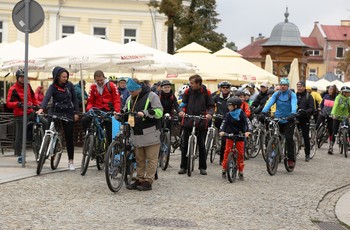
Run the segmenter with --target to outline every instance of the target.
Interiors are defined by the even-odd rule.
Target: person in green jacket
[[[349,117],[350,111],[350,87],[346,86],[341,87],[341,91],[335,100],[334,105],[331,112],[331,116],[333,119],[333,132],[331,138],[328,154],[333,154],[333,147],[335,140],[335,136],[337,135],[340,123],[344,118]]]
[[[74,85],[76,96],[77,94],[78,103],[80,111],[82,111],[82,103],[86,104],[86,101],[88,97],[88,95],[85,89],[85,88],[86,83],[84,79],[83,81],[83,86],[82,88],[81,85],[81,81],[80,81],[76,84]],[[82,100],[82,89],[83,87],[84,93],[84,100]]]

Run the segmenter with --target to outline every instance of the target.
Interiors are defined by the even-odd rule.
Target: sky
[[[340,25],[340,20],[350,20],[350,0],[216,0],[218,17],[221,21],[218,25],[217,32],[223,33],[227,38],[227,42],[235,42],[239,50],[250,44],[251,36],[257,37],[260,32],[264,37],[269,37],[274,26],[279,23],[285,20],[284,14],[288,6],[289,18],[289,22],[294,23],[299,29],[302,37],[308,37],[313,29],[315,20],[321,24],[326,25]]]

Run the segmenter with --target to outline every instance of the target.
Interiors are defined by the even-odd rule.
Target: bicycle
[[[238,151],[236,147],[236,139],[242,137],[244,138],[246,136],[243,134],[230,134],[226,133],[223,136],[233,140],[233,145],[227,159],[226,170],[227,177],[230,183],[236,182],[235,181],[237,177],[238,169],[237,161],[238,157]]]
[[[316,153],[317,147],[317,137],[316,124],[312,123],[309,123],[309,131],[310,151],[310,156],[309,154],[310,159],[312,159]],[[295,151],[296,156],[298,156],[302,147],[305,147],[304,139],[302,133],[298,120],[296,120],[296,124],[293,138],[296,145],[296,153]]]
[[[32,125],[32,141],[31,143],[35,158],[35,159],[38,163],[39,159],[39,153],[41,145],[44,135],[44,125],[42,121],[40,121],[44,118],[40,118],[40,116],[36,114],[35,117],[35,121],[30,121],[29,120],[28,125]]]
[[[347,154],[349,146],[349,132],[348,134],[349,125],[348,127],[349,122],[349,118],[345,116],[339,116],[335,118],[341,120],[337,137],[337,141],[339,148],[340,154],[343,154],[343,152],[346,159],[348,154]]]
[[[170,135],[171,133],[171,141],[172,153],[174,153],[177,148],[181,147],[182,143],[182,127],[177,116],[173,116],[175,117],[172,117],[171,128]]]
[[[215,159],[215,157],[220,149],[220,139],[218,135],[218,131],[216,127],[215,126],[215,120],[218,119],[223,119],[224,116],[219,114],[214,114],[213,117],[211,124],[211,125],[208,129],[205,142],[206,155],[206,159],[210,152],[210,162],[213,163]]]
[[[266,164],[268,173],[272,176],[273,175],[277,172],[278,164],[281,160],[283,157],[285,167],[288,172],[292,172],[294,168],[290,168],[288,165],[288,157],[286,153],[285,143],[285,139],[284,135],[280,133],[279,128],[279,122],[286,119],[287,118],[268,118],[269,124],[269,128],[272,132],[272,135],[268,143],[266,151]],[[296,151],[295,147],[293,151]]]
[[[126,121],[128,115],[135,116],[137,113],[126,112],[128,113],[121,113],[117,114],[121,123],[120,127],[120,131],[116,137],[114,137],[112,142],[109,146],[105,158],[105,175],[107,184],[109,188],[112,192],[118,192],[121,188],[124,182],[128,185],[131,183],[133,176],[136,171],[136,162],[134,158],[134,148],[132,144],[130,139],[131,131],[131,127]]]
[[[171,144],[171,123],[172,119],[170,115],[171,114],[166,113],[163,117],[162,121],[162,125],[160,137],[161,140],[159,154],[159,164],[163,171],[165,171],[167,169],[169,162],[170,158]],[[170,124],[170,129],[169,127]]]
[[[96,160],[96,165],[98,170],[104,170],[104,162],[106,150],[107,149],[106,142],[106,133],[102,125],[105,120],[111,120],[112,112],[105,112],[97,108],[93,107],[86,113],[82,116],[89,117],[92,119],[90,126],[87,131],[85,136],[82,155],[81,167],[80,171],[81,175],[85,175],[89,164],[90,160]]]
[[[38,176],[41,172],[46,159],[50,158],[51,157],[50,161],[51,169],[54,170],[57,168],[61,158],[63,150],[62,142],[59,133],[60,128],[61,124],[61,121],[69,122],[71,120],[66,117],[59,117],[56,115],[45,114],[44,117],[51,117],[51,121],[50,126],[48,130],[45,130],[45,132],[41,145],[39,152],[39,159],[36,172]]]
[[[328,116],[327,115],[324,122],[322,122],[317,130],[317,144],[318,148],[321,148],[324,143],[328,140],[329,136],[328,123],[331,118]]]
[[[252,121],[253,129],[253,131],[251,135],[252,145],[252,149],[250,154],[250,158],[254,158],[259,155],[260,151],[261,152],[264,160],[266,161],[266,157],[264,145],[265,141],[265,136],[266,130],[265,132],[265,127],[264,123],[260,122],[255,116]]]
[[[202,115],[198,116],[185,114],[184,117],[189,118],[193,118],[192,126],[192,130],[188,141],[187,156],[186,154],[187,160],[187,175],[190,177],[194,169],[195,163],[195,159],[197,159],[199,155],[199,152],[197,144],[196,127],[196,120],[199,119],[206,119],[206,117]]]

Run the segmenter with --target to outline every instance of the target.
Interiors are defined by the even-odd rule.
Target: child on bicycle
[[[251,123],[245,114],[240,107],[242,102],[240,98],[236,97],[232,97],[227,100],[227,104],[229,111],[226,115],[222,123],[218,134],[222,137],[227,133],[237,134],[244,133],[246,138],[249,135],[252,129]],[[244,179],[243,170],[244,172],[244,138],[239,136],[236,140],[236,147],[238,152],[237,165],[239,173],[239,178],[242,182]],[[222,177],[226,179],[227,158],[232,149],[233,144],[233,140],[227,138],[225,147],[224,158],[222,164]]]

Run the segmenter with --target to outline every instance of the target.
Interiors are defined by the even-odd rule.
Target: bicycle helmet
[[[24,70],[22,69],[18,69],[16,72],[16,80],[17,78],[17,81],[20,76],[24,77],[25,73],[24,75]]]
[[[185,90],[189,88],[189,85],[184,85],[180,87],[178,91],[178,95],[181,96],[184,94]]]
[[[317,90],[318,89],[317,86],[313,86],[312,85],[311,90]]]
[[[237,90],[237,87],[231,87],[230,91],[233,93],[237,92],[238,88]]]
[[[167,85],[171,86],[171,82],[168,80],[164,80],[161,82],[161,86],[163,86]]]
[[[220,84],[220,88],[223,87],[231,87],[231,83],[227,81],[222,81]]]
[[[118,77],[117,82],[124,81],[125,81],[126,83],[127,79],[123,77],[120,78],[119,79]]]
[[[235,96],[232,97],[227,100],[227,105],[237,105],[238,109],[240,107],[242,103],[241,99]]]
[[[267,94],[268,95],[272,95],[275,91],[272,89],[268,89]]]
[[[342,92],[350,93],[350,87],[348,86],[343,86],[341,89]]]
[[[111,75],[111,77],[110,75],[108,79],[111,81],[117,81],[117,77],[113,75]]]
[[[243,91],[244,95],[246,95],[250,96],[251,94],[249,90],[245,90]]]
[[[254,89],[255,89],[255,84],[254,83],[250,83],[245,87],[248,87]]]
[[[287,78],[281,78],[280,83],[280,85],[288,85],[289,87],[289,79]]]
[[[244,92],[243,90],[238,90],[237,92],[236,90],[235,96],[239,97],[246,94]]]

